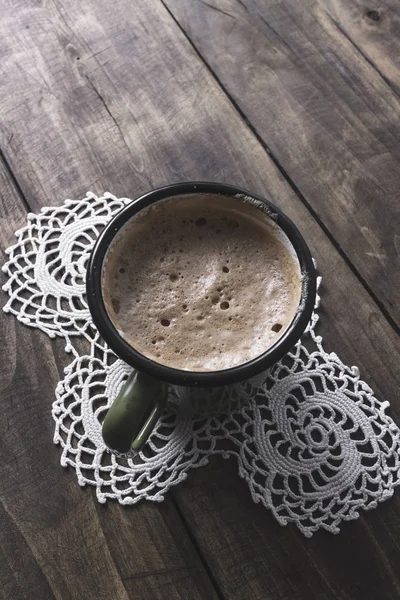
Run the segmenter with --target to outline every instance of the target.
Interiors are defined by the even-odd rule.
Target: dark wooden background
[[[24,225],[27,212],[82,196],[89,190],[133,197],[160,184],[197,179],[235,183],[271,198],[295,221],[310,244],[323,278],[321,332],[328,350],[336,351],[345,362],[357,365],[379,399],[391,401],[391,416],[400,424],[399,369],[400,274],[400,0],[60,0],[1,0],[0,5],[0,159],[1,247],[11,244],[13,231]],[[53,427],[50,410],[56,384],[67,361],[61,346],[38,331],[24,327],[11,317],[1,314],[1,368],[0,471],[0,597],[8,599],[178,599],[275,600],[400,599],[400,490],[382,506],[343,526],[339,536],[321,532],[306,540],[294,526],[280,527],[268,511],[253,502],[233,462],[214,459],[208,467],[194,471],[160,504],[143,503],[132,508],[97,504],[92,489],[79,489],[74,473],[59,466],[60,449],[52,445]]]

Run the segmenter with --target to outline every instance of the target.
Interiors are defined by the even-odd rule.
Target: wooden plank
[[[335,24],[365,58],[379,73],[396,94],[400,97],[400,8],[397,0],[385,0],[377,5],[367,5],[361,0],[353,0],[349,3],[344,0],[320,0],[320,4]]]
[[[354,9],[355,2],[341,2],[335,13],[335,22],[324,7],[330,1],[306,0],[300,3],[296,0],[224,0],[181,2],[177,0],[163,0],[230,95],[273,155],[351,261],[393,319],[400,323],[400,280],[397,276],[400,265],[400,206],[398,200],[400,181],[398,138],[400,133],[400,98],[346,36],[337,24]],[[399,21],[398,12],[386,16],[387,49],[392,51]],[[393,54],[386,53],[386,65]],[[374,44],[374,38],[369,36],[369,45]]]
[[[3,134],[8,159],[32,207],[60,202],[64,196],[81,196],[90,185],[97,193],[106,188],[117,194],[133,196],[147,188],[178,179],[222,180],[242,185],[271,198],[295,220],[310,243],[324,279],[322,332],[328,348],[338,352],[344,360],[357,365],[382,399],[393,399],[393,414],[400,418],[400,407],[397,402],[399,350],[396,337],[380,311],[302,203],[282,177],[268,155],[234,109],[164,9],[157,2],[88,2],[83,6],[76,1],[32,7],[23,1],[5,15],[2,45],[13,49],[5,75],[9,96],[0,89]],[[345,531],[337,538],[342,546],[331,560],[328,556],[333,536],[319,536],[320,558],[309,552],[310,542],[303,539],[292,526],[282,530],[268,512],[252,504],[247,491],[230,464],[218,463],[191,473],[188,481],[173,492],[181,512],[226,598],[311,598],[314,588],[321,598],[350,597],[356,587],[350,570],[342,569],[342,559],[352,563],[360,555],[372,568],[364,574],[362,591],[379,581],[388,599],[398,592],[393,577],[384,580],[377,575],[387,571],[388,546],[396,560],[398,551],[383,538],[379,547],[366,543],[366,535],[353,536]],[[118,506],[96,507],[97,514],[105,515],[101,523],[103,532],[114,510],[120,515],[114,524],[119,534],[123,531],[131,545],[123,555],[125,560],[131,558],[131,574],[138,551],[132,551],[135,542],[124,523],[138,513],[138,506],[120,514]],[[73,508],[84,502],[72,476],[59,492],[72,495],[68,501]],[[380,536],[371,513],[362,518],[357,526],[373,528],[373,535]],[[47,87],[29,83],[36,64]],[[147,548],[145,560],[153,564],[161,558],[153,547]],[[386,524],[394,521],[399,509],[393,500]],[[170,538],[178,540],[179,529],[171,524]],[[112,528],[104,534],[108,543],[118,543],[117,536],[110,541]],[[122,555],[122,549],[112,551],[115,563]],[[363,564],[359,562],[355,571],[359,575]],[[150,532],[154,522],[149,516],[148,527]],[[345,548],[352,539],[351,552]],[[372,337],[366,324],[374,328]],[[146,579],[140,591],[147,589]],[[64,489],[70,480],[71,490]]]
[[[114,7],[103,2],[81,5],[55,0],[41,7],[25,2],[3,9],[0,55],[10,57],[3,68],[0,96],[0,143],[32,210],[61,202],[65,196],[81,197],[89,188],[98,193],[108,189],[117,195],[134,196],[155,186],[187,179],[212,177],[221,181],[232,178],[229,169],[232,161],[237,169],[236,182],[244,181],[246,172],[252,168],[251,150],[259,145],[251,134],[246,137],[246,154],[238,144],[233,127],[226,141],[219,132],[225,120],[207,94],[222,98],[208,73],[190,50],[166,11],[156,3],[119,1]],[[241,124],[241,119],[235,116],[235,123]],[[176,31],[180,39],[175,42]]]
[[[54,343],[40,331],[22,326],[16,319],[0,312],[1,342],[0,346],[2,413],[0,424],[0,469],[1,475],[0,504],[0,529],[2,536],[0,579],[1,597],[16,600],[24,598],[75,598],[126,599],[132,597],[155,599],[164,598],[162,589],[168,589],[170,598],[217,598],[216,593],[170,498],[161,506],[148,503],[127,510],[116,503],[106,507],[98,504],[92,490],[79,488],[72,472],[63,470],[59,463],[60,450],[52,445],[54,425],[51,415],[51,405],[60,375],[54,354]],[[1,217],[0,240],[2,250],[12,242],[12,233],[25,224],[26,210],[4,168],[0,162],[0,211]],[[64,366],[69,361],[64,354]]]
[[[321,531],[308,540],[292,526],[281,527],[263,506],[253,504],[244,481],[236,483],[237,467],[232,459],[225,461],[216,457],[205,469],[201,469],[184,484],[173,492],[180,504],[185,506],[187,522],[190,523],[199,546],[205,553],[224,598],[231,600],[247,600],[251,598],[274,600],[335,600],[339,599],[358,600],[374,599],[397,600],[400,596],[400,582],[399,569],[400,501],[398,492],[386,503],[364,515],[357,521],[344,524],[341,532],[337,536]]]

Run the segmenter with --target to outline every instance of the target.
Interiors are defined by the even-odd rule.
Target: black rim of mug
[[[103,339],[116,354],[129,365],[162,381],[183,386],[220,386],[246,380],[266,370],[281,359],[298,341],[309,323],[315,303],[316,293],[316,274],[310,250],[296,226],[278,207],[259,195],[228,184],[205,182],[186,182],[165,186],[151,191],[134,200],[118,212],[101,233],[90,255],[87,271],[86,284],[88,306],[94,323]],[[280,338],[262,354],[243,364],[219,371],[196,372],[177,369],[160,364],[138,352],[116,330],[105,308],[102,291],[102,271],[104,259],[113,240],[123,226],[138,212],[151,204],[170,197],[185,195],[192,195],[197,193],[216,194],[226,196],[245,196],[256,200],[267,206],[269,211],[274,214],[274,220],[288,237],[297,255],[303,277],[302,301],[292,323]]]

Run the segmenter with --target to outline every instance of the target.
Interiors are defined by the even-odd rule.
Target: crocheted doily
[[[246,480],[253,500],[270,509],[281,525],[294,522],[307,537],[321,527],[337,534],[342,521],[358,518],[360,509],[370,509],[391,496],[399,480],[399,429],[385,412],[389,402],[378,402],[369,386],[361,380],[357,367],[347,367],[335,353],[326,353],[316,332],[318,302],[306,333],[289,354],[266,374],[250,381],[227,388],[223,392],[242,398],[242,406],[228,416],[211,416],[194,419],[182,411],[170,410],[179,403],[184,390],[170,387],[170,405],[142,452],[132,457],[117,456],[107,450],[101,436],[101,420],[131,370],[107,346],[92,323],[85,298],[85,271],[90,250],[101,229],[130,200],[107,194],[99,197],[89,192],[83,200],[68,200],[60,207],[43,208],[39,214],[29,214],[27,226],[16,232],[17,243],[7,250],[8,262],[2,267],[8,282],[2,287],[10,296],[3,310],[16,316],[23,324],[38,328],[53,338],[57,336],[65,338],[65,349],[72,359],[56,389],[52,412],[55,424],[54,442],[61,447],[61,465],[74,467],[80,485],[94,485],[99,503],[114,498],[122,504],[133,504],[141,500],[162,501],[167,490],[187,478],[189,469],[206,465],[213,453],[237,460],[239,476]]]

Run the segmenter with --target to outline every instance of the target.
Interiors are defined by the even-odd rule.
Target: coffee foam
[[[292,321],[299,307],[302,283],[299,262],[290,241],[269,215],[242,199],[222,196],[199,194],[166,199],[142,210],[120,231],[107,255],[103,269],[103,294],[107,310],[116,328],[129,344],[141,353],[159,363],[182,370],[209,371],[225,369],[247,362],[263,353],[280,338]]]

